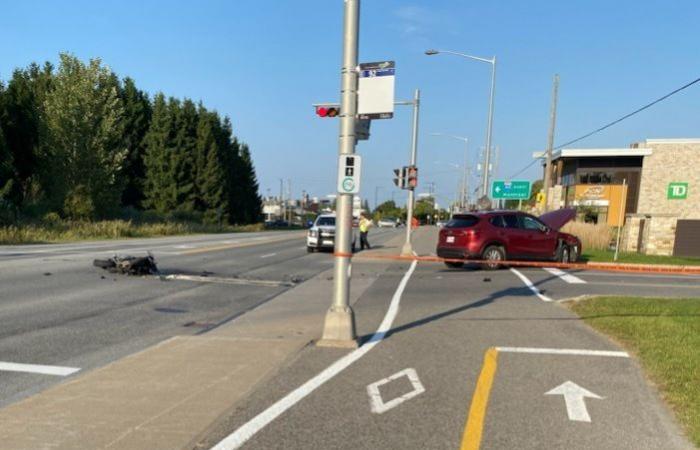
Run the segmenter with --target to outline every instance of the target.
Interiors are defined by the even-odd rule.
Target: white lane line
[[[371,411],[376,414],[381,414],[426,391],[419,379],[416,370],[412,368],[407,368],[392,375],[367,386],[367,390],[370,400]],[[379,388],[383,385],[402,377],[407,377],[412,386],[413,390],[387,402],[383,401]]]
[[[257,279],[231,278],[207,276],[188,275],[180,274],[172,274],[161,277],[167,280],[174,280],[189,281],[207,283],[236,284],[234,285],[248,285],[269,286],[273,287],[286,286],[290,287],[295,286],[295,283],[290,281],[264,280]]]
[[[4,362],[0,361],[0,371],[5,371],[29,373],[62,376],[66,376],[74,373],[80,370],[79,368],[56,366],[40,365]]]
[[[393,323],[397,315],[402,294],[418,262],[414,260],[402,279],[392,298],[390,305],[382,322],[377,330],[367,343],[343,357],[296,389],[259,414],[216,445],[210,450],[230,450],[237,449],[267,425],[326,382],[358,360],[383,340]]]
[[[500,352],[518,353],[541,354],[566,355],[583,356],[623,357],[629,359],[629,355],[627,352],[619,351],[595,350],[579,349],[566,349],[544,348],[522,347],[495,347]]]
[[[278,253],[269,253],[271,254],[261,255],[260,258],[268,258],[274,256],[278,255],[276,254]]]
[[[570,284],[586,284],[586,281],[573,275],[563,271],[557,268],[544,268],[544,270]]]
[[[542,300],[546,302],[551,302],[554,300],[541,293],[541,291],[526,277],[520,272],[514,268],[510,268],[510,271],[520,278],[527,287],[538,297]]]

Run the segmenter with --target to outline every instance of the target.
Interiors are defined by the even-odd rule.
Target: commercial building
[[[575,207],[579,210],[579,219],[616,226],[623,226],[622,250],[648,254],[690,256],[700,256],[700,139],[648,139],[634,144],[627,148],[574,149],[563,149],[553,153],[552,176],[553,183],[548,196],[548,208]]]

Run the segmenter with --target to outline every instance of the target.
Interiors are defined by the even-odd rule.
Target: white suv
[[[307,251],[310,253],[322,249],[333,249],[335,244],[336,226],[336,216],[333,214],[322,214],[317,217],[314,223],[308,232],[306,240],[307,244]],[[352,247],[352,251],[355,252],[355,242],[356,242],[354,230],[353,229]]]

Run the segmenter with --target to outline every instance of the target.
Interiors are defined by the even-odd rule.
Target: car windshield
[[[335,218],[333,217],[319,217],[316,223],[317,226],[335,226]]]
[[[469,215],[467,216],[455,216],[447,223],[446,228],[464,228],[471,227],[477,224],[479,220],[478,216]]]

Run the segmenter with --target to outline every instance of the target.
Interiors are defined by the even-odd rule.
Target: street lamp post
[[[490,92],[489,108],[486,137],[486,144],[484,160],[482,184],[481,188],[482,192],[482,196],[487,196],[489,191],[488,189],[489,179],[489,171],[491,155],[491,149],[494,107],[496,70],[496,56],[490,59],[478,57],[458,52],[446,50],[436,50],[432,49],[424,51],[426,55],[435,55],[441,53],[450,54],[482,62],[488,63],[492,65],[492,72]]]
[[[462,209],[465,209],[468,204],[468,138],[466,137],[459,136],[441,133],[431,133],[432,136],[442,136],[452,138],[458,140],[463,141],[465,145],[464,162],[462,182],[460,193],[460,205]]]
[[[354,313],[349,303],[351,266],[352,212],[353,194],[338,194],[336,212],[336,231],[334,253],[333,298],[332,304],[326,314],[322,339],[316,343],[320,346],[353,347],[358,346],[355,328]],[[354,154],[356,142],[355,129],[355,120],[357,113],[358,73],[356,69],[358,64],[358,47],[360,8],[360,0],[344,0],[343,55],[341,77],[341,112],[340,117],[339,156]]]

